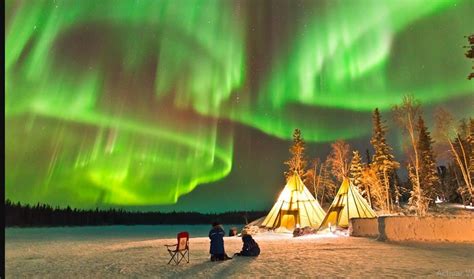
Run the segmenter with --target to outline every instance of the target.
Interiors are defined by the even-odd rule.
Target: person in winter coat
[[[224,245],[224,241],[223,236],[224,238],[225,233],[222,227],[217,221],[212,224],[212,228],[209,233],[209,237],[211,241],[210,243],[210,247],[211,261],[220,261],[230,259],[225,252]]]
[[[243,246],[241,252],[235,254],[235,255],[240,256],[258,256],[260,253],[260,249],[258,245],[252,237],[251,235],[247,234],[246,234],[242,236],[242,238]]]

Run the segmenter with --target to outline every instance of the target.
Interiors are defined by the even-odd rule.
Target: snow
[[[350,277],[355,278],[378,277],[444,277],[455,274],[465,277],[474,275],[474,244],[391,244],[370,239],[350,237],[343,232],[328,233],[293,238],[291,234],[265,233],[254,236],[262,250],[258,258],[237,257],[226,262],[209,262],[209,239],[205,237],[190,238],[190,263],[185,263],[178,266],[168,265],[169,256],[163,244],[174,244],[177,239],[137,239],[136,235],[130,239],[122,237],[88,237],[87,241],[82,238],[55,239],[54,237],[40,241],[27,241],[7,235],[6,242],[6,278],[28,277],[72,278],[84,277],[93,278],[215,278],[225,277],[238,278],[261,277]],[[240,250],[242,243],[239,237],[225,237],[226,252],[230,255]]]

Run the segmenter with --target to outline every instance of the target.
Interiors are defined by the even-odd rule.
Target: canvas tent
[[[288,180],[283,190],[272,208],[261,224],[261,226],[279,231],[292,231],[297,227],[311,227],[318,228],[325,214],[325,213],[317,201],[303,183],[300,177],[295,172]]]
[[[345,177],[327,213],[323,220],[319,229],[321,230],[330,226],[334,226],[342,228],[348,228],[350,218],[375,218],[376,214],[352,183]]]

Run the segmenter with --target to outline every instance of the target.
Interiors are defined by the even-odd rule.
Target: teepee
[[[321,230],[330,226],[334,226],[342,228],[348,228],[350,218],[375,218],[376,214],[348,178],[344,178],[344,179],[327,213],[323,220],[319,229]]]
[[[288,180],[278,199],[267,216],[265,218],[261,224],[261,226],[271,229],[277,229],[277,231],[292,231],[297,227],[303,228],[309,226],[309,227],[318,228],[325,214],[320,205],[306,187],[297,173],[294,173]]]

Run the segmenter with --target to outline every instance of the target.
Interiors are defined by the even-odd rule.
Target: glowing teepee
[[[297,227],[308,227],[318,228],[325,214],[320,205],[303,183],[300,177],[295,172],[288,180],[278,199],[267,216],[265,218],[261,225],[263,227],[280,230],[292,230]]]
[[[319,229],[321,230],[330,226],[334,226],[342,228],[348,228],[349,220],[351,218],[375,218],[376,214],[352,183],[345,177],[327,213],[323,220]]]

